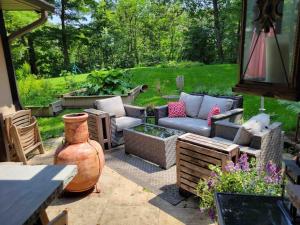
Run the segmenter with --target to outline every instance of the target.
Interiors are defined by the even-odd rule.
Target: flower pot
[[[70,114],[63,116],[64,121],[65,125],[65,143],[58,147],[56,151],[54,160],[55,164],[62,165],[71,165],[69,164],[77,165],[78,173],[66,188],[67,191],[72,192],[83,192],[92,189],[96,184],[102,172],[105,162],[104,157],[103,150],[99,143],[95,141],[89,139],[88,126],[87,122],[88,114],[84,113],[77,114]]]

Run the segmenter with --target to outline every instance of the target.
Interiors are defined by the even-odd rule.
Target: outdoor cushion
[[[252,156],[259,157],[259,156],[261,152],[261,150],[260,150],[246,146],[240,145],[239,144],[240,150],[241,153],[245,153]],[[217,137],[213,137],[212,139],[216,140],[221,141],[228,144],[233,144],[233,142],[229,140],[223,138]]]
[[[240,145],[247,146],[249,146],[251,142],[253,135],[251,131],[243,126],[241,126],[238,131],[233,141],[233,143]]]
[[[126,115],[122,100],[123,99],[119,96],[114,97],[105,99],[103,99],[94,101],[97,108],[97,109],[110,113],[114,114],[117,118],[120,117],[124,116]]]
[[[166,127],[180,130],[197,134],[208,137],[210,136],[211,129],[212,128],[207,125],[207,120],[203,120],[189,117],[181,118],[172,118],[166,117],[159,119],[158,124],[158,125]]]
[[[118,131],[123,131],[123,129],[128,128],[129,128],[142,124],[142,119],[130,117],[123,116],[125,117],[122,117],[116,118],[116,123],[117,131],[120,132]]]
[[[185,104],[186,103],[178,101],[180,102],[169,102],[168,105],[168,117],[172,118],[175,117],[186,117],[185,108]]]
[[[220,114],[220,107],[216,105],[217,106],[213,106],[210,111],[207,118],[208,124],[210,127],[211,125],[211,118],[212,116]]]
[[[203,101],[200,107],[200,110],[198,116],[199,118],[204,119],[206,120],[210,111],[213,106],[217,105],[220,107],[221,113],[223,113],[230,110],[232,108],[233,100],[231,99],[221,98],[213,97],[206,95],[205,95],[203,99]]]
[[[250,120],[254,120],[258,122],[261,126],[261,130],[265,129],[266,127],[267,129],[270,124],[270,115],[263,113],[261,113],[257,115],[252,117]]]
[[[185,104],[186,111],[186,115],[190,117],[197,117],[200,109],[201,104],[203,100],[203,96],[201,96],[191,95],[184,92],[182,92],[180,96],[180,97],[179,101],[183,101]]]

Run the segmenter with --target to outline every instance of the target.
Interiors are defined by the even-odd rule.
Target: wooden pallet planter
[[[177,184],[179,188],[189,192],[196,195],[196,191],[197,185],[200,179],[207,179],[211,174],[211,170],[209,169],[209,165],[216,165],[221,166],[224,171],[227,162],[230,160],[237,162],[239,153],[239,149],[238,145],[233,144],[229,144],[209,138],[198,135],[188,133],[179,137],[177,141],[176,152],[177,180]]]
[[[63,100],[63,107],[66,108],[90,108],[94,107],[94,102],[97,100],[114,97],[117,95],[105,95],[85,96],[76,96],[75,94],[79,92],[83,92],[85,91],[83,88],[82,90],[72,91],[74,92],[67,93],[62,96]],[[142,90],[142,86],[137,86],[137,87],[131,90],[128,94],[122,95],[121,96],[124,104],[131,104],[134,100],[140,93]]]
[[[26,109],[30,109],[33,115],[37,117],[50,117],[58,115],[63,109],[62,102],[63,104],[62,100],[57,100],[57,101],[50,103],[49,106],[25,106]]]
[[[108,113],[99,110],[93,109],[87,109],[83,111],[87,113],[88,113],[89,117],[88,118],[88,124],[90,139],[93,140],[97,141],[101,145],[103,149],[107,149],[105,150],[111,149],[111,134],[110,121],[110,117]]]

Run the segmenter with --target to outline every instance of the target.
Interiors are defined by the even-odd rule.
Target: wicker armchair
[[[123,104],[121,97],[117,96],[112,98],[104,99],[95,101],[95,108],[102,111],[109,113],[110,118],[111,134],[112,146],[116,146],[124,144],[123,129],[132,127],[141,124],[145,122],[146,114],[146,108],[142,107],[135,106]]]
[[[274,162],[277,166],[281,167],[282,156],[283,146],[283,139],[284,135],[281,129],[281,123],[275,122],[269,126],[269,128],[259,133],[254,134],[254,135],[249,146],[240,146],[240,153],[247,153],[251,157],[255,157],[257,160],[257,165],[258,169],[265,168],[266,164],[270,161]],[[215,123],[215,136],[212,138],[229,142],[233,142],[234,139],[241,125],[239,125],[223,120],[224,121],[219,121]]]

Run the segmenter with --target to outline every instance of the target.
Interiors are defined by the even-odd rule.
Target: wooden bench
[[[209,165],[218,165],[224,170],[226,165],[228,161],[232,160],[233,162],[237,162],[239,154],[239,146],[234,144],[228,144],[221,141],[217,141],[206,137],[190,133],[188,133],[179,137],[177,141],[176,152],[177,180],[177,184],[180,189],[181,194],[185,194],[186,190],[191,193],[196,194],[197,185],[200,179],[207,179],[211,174],[211,170],[209,169]]]

